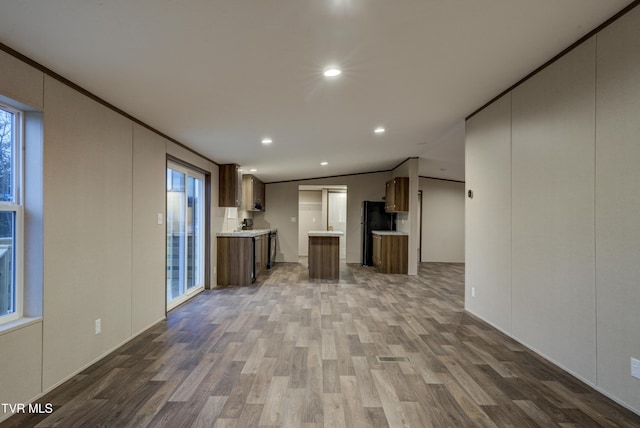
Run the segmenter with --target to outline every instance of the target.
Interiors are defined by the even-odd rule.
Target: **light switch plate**
[[[640,379],[640,360],[633,358],[631,358],[631,375],[635,378]]]
[[[162,213],[158,213],[157,216],[157,223],[158,225],[162,225],[163,223],[163,215]]]
[[[96,321],[95,319],[95,333],[96,335],[101,333],[101,319],[97,319]]]

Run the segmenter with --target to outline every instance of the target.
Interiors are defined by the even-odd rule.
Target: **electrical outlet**
[[[95,333],[96,335],[101,333],[101,319],[97,319],[96,321],[95,319]]]
[[[471,297],[475,297],[475,287],[472,287],[471,292]]]
[[[640,379],[640,360],[633,358],[631,358],[631,375],[635,378]]]

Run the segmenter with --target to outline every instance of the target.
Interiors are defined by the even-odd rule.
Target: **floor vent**
[[[379,362],[408,362],[410,361],[408,357],[390,356],[378,356],[376,357]]]

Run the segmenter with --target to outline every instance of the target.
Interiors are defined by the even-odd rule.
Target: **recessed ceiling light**
[[[265,138],[261,140],[262,144],[271,144],[273,142],[271,138]]]
[[[253,168],[249,170],[251,171],[249,172],[257,172],[257,169]]]
[[[323,74],[324,74],[325,77],[336,77],[340,75],[341,74],[341,70],[337,68],[333,67],[326,69]]]
[[[325,166],[328,165],[328,162],[324,161],[320,163],[321,166]]]
[[[374,132],[378,134],[384,133],[385,132],[385,128],[383,127],[379,127],[375,128]]]

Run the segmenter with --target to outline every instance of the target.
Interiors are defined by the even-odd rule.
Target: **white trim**
[[[196,286],[185,292],[185,293],[169,302],[167,302],[167,311],[170,311],[189,300],[196,295],[203,291],[204,291],[204,286]]]
[[[22,317],[18,319],[10,322],[0,325],[0,336],[5,335],[37,323],[42,323],[43,319],[42,317]]]
[[[24,172],[24,115],[22,111],[0,102],[0,109],[13,114],[12,135],[12,201],[0,201],[0,212],[14,212],[14,218],[12,248],[12,283],[14,298],[14,312],[0,316],[0,326],[22,319],[24,313],[24,209],[23,205],[24,197],[23,192]]]

